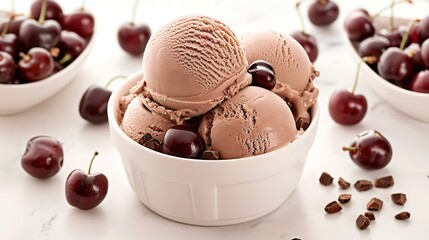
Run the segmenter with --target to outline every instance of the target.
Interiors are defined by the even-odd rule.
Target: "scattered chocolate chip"
[[[143,145],[143,146],[148,148],[152,150],[158,151],[160,144],[157,140],[153,139],[151,139],[148,141],[141,145]]]
[[[374,197],[375,198],[373,198],[368,202],[367,207],[368,210],[377,211],[381,210],[383,203],[383,201],[379,199]]]
[[[368,227],[370,223],[370,219],[364,215],[362,214],[360,214],[358,218],[356,220],[356,224],[358,228],[362,230],[367,228]]]
[[[387,176],[385,177],[379,178],[375,180],[375,187],[380,188],[388,188],[394,185],[394,180],[392,176]]]
[[[338,201],[341,203],[347,203],[351,200],[351,196],[353,195],[349,194],[342,194],[340,195],[339,196]]]
[[[150,135],[152,134],[146,133],[140,138],[141,139],[137,142],[142,145],[150,140],[151,140],[154,138]]]
[[[340,177],[338,181],[338,183],[340,187],[340,188],[344,189],[348,189],[350,187],[350,183],[345,180],[341,177]]]
[[[375,220],[375,214],[372,212],[365,212],[364,215],[371,221]]]
[[[406,198],[406,194],[402,193],[393,193],[395,194],[391,194],[391,198],[393,202],[399,205],[404,205],[407,200]]]
[[[331,184],[332,184],[333,180],[333,178],[329,173],[325,172],[323,172],[320,177],[319,180],[319,182],[323,185],[327,186]]]
[[[395,216],[396,219],[401,220],[406,220],[410,218],[410,213],[405,211],[401,212],[396,215]]]
[[[342,207],[335,201],[332,202],[326,205],[325,210],[328,214],[334,213],[338,212],[342,210]]]
[[[371,181],[365,180],[358,180],[354,185],[354,186],[357,190],[361,192],[362,191],[366,191],[373,188],[373,185]]]
[[[204,151],[201,157],[201,159],[208,160],[219,160],[220,158],[220,153],[217,151],[213,151],[208,150]]]

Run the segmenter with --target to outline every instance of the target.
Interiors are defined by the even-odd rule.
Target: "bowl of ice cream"
[[[244,47],[231,30],[219,20],[203,16],[185,16],[169,23],[152,36],[147,46],[143,60],[143,70],[132,75],[114,90],[109,100],[108,109],[109,125],[113,142],[120,155],[129,183],[140,201],[147,207],[162,216],[182,223],[210,226],[234,224],[256,219],[278,208],[290,195],[298,185],[309,152],[316,136],[319,113],[317,102],[317,91],[312,82],[317,73],[311,64],[304,68],[307,73],[299,77],[304,83],[294,83],[303,86],[299,88],[287,83],[286,79],[278,79],[279,85],[271,90],[252,85],[252,75],[247,70],[249,66]],[[273,41],[282,40],[281,51],[285,51],[281,58],[291,59],[291,53],[297,57],[305,56],[303,61],[310,61],[303,48],[294,48],[298,43],[291,38],[273,33]],[[187,129],[180,138],[172,140],[171,129],[178,130],[177,125]],[[188,143],[202,143],[204,152],[194,155],[179,155],[201,149],[201,144]],[[296,63],[276,71],[290,71]],[[213,158],[207,158],[205,153],[211,153]],[[257,47],[263,53],[265,48]]]
[[[429,122],[429,111],[424,110],[429,103],[429,94],[427,93],[416,92],[398,86],[383,78],[367,64],[362,64],[360,71],[360,79],[364,82],[383,100],[393,108],[402,113],[414,119],[425,122]],[[361,57],[358,52],[359,42],[350,41],[346,36],[346,44],[352,56],[356,63],[361,62]],[[389,26],[390,17],[380,16],[375,19],[373,23],[377,33],[381,29]],[[407,25],[411,21],[410,19],[396,18],[394,22],[398,25]]]

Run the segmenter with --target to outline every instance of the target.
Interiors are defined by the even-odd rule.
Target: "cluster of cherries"
[[[82,8],[70,14],[64,14],[60,5],[53,0],[37,0],[32,3],[29,17],[16,14],[12,11],[10,15],[9,21],[3,22],[0,26],[0,67],[2,70],[0,73],[0,84],[17,84],[35,82],[43,79],[61,70],[69,64],[81,54],[93,34],[94,26],[94,19],[93,15]]]
[[[313,0],[308,9],[308,16],[311,23],[316,26],[321,27],[329,26],[331,24],[338,18],[339,14],[339,9],[338,5],[334,2],[330,0]],[[299,9],[301,5],[305,0],[301,0],[296,3],[296,9],[301,20],[302,30],[291,33],[291,36],[297,41],[298,41],[307,53],[311,62],[313,62],[317,59],[318,55],[318,48],[316,39],[310,34],[305,31],[305,26],[303,17]]]
[[[383,78],[397,86],[416,92],[429,93],[429,15],[422,20],[412,20],[407,26],[403,25],[395,26],[392,17],[390,26],[377,31],[372,24],[377,15],[372,16],[364,9],[356,9],[345,18],[344,26],[350,40],[355,41],[358,46],[358,52],[361,57],[373,57],[376,59],[368,65]]]
[[[28,141],[26,149],[21,159],[21,164],[24,170],[33,177],[41,179],[47,179],[57,174],[63,166],[64,156],[62,145],[57,139],[47,136],[36,136]],[[69,204],[80,209],[85,210],[92,209],[101,203],[107,194],[108,188],[108,179],[104,174],[100,173],[91,174],[91,169],[94,158],[98,154],[96,151],[92,159],[87,173],[79,169],[75,169],[67,177],[65,188],[66,198]]]

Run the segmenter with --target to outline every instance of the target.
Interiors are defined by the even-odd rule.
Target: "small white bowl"
[[[215,226],[241,223],[258,218],[276,209],[287,199],[297,186],[303,171],[308,153],[315,139],[319,117],[319,110],[317,103],[312,109],[312,123],[306,131],[293,142],[275,151],[256,156],[238,159],[224,160],[194,160],[165,155],[141,146],[126,135],[121,129],[117,121],[117,116],[119,112],[119,102],[121,97],[128,94],[129,90],[142,76],[141,72],[130,77],[121,84],[111,95],[108,106],[109,125],[113,142],[120,155],[130,184],[140,201],[150,209],[162,216],[179,222],[196,225]]]
[[[384,79],[370,68],[367,64],[362,64],[360,72],[360,81],[366,82],[377,95],[392,107],[406,115],[414,119],[425,122],[429,122],[429,111],[426,110],[429,103],[429,94],[416,92],[401,88]],[[354,60],[358,63],[361,59],[357,51],[358,46],[352,42],[346,37],[346,43]],[[389,18],[384,16],[379,16],[374,23],[376,30],[388,26],[389,22]],[[395,25],[402,24],[408,25],[410,19],[396,18],[395,21]]]
[[[92,47],[94,41],[91,39],[84,50],[72,63],[62,70],[44,79],[35,82],[22,84],[0,84],[0,115],[10,115],[19,113],[30,109],[52,97],[59,92],[73,80],[89,53]]]

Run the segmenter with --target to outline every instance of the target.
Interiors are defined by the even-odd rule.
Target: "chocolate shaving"
[[[374,197],[375,198],[373,198],[369,201],[367,205],[367,209],[373,211],[377,211],[381,210],[381,209],[383,205],[383,201],[379,199]]]
[[[380,188],[388,188],[394,185],[394,180],[392,176],[387,176],[385,177],[379,178],[375,180],[375,187]]]
[[[325,206],[325,211],[329,214],[335,213],[341,211],[342,209],[341,205],[340,205],[335,201],[334,201],[330,203]]]
[[[375,220],[375,214],[372,212],[365,212],[364,215],[371,221]]]
[[[138,143],[142,145],[148,141],[153,139],[154,138],[150,135],[152,134],[146,133],[139,139]]]
[[[344,189],[348,189],[350,187],[350,183],[345,180],[341,177],[340,177],[338,181],[338,183],[340,187],[340,188]]]
[[[361,191],[366,191],[373,188],[373,185],[371,181],[365,180],[358,180],[354,185],[354,186],[358,191],[363,192]]]
[[[408,212],[405,211],[401,212],[396,215],[395,216],[396,219],[401,220],[406,220],[410,218],[411,214]]]
[[[301,117],[299,117],[296,121],[296,127],[298,130],[301,129],[306,130],[309,126],[311,122],[310,119],[305,118]]]
[[[401,193],[393,193],[395,194],[391,194],[391,198],[393,202],[399,205],[404,205],[407,200],[406,195],[407,194]]]
[[[356,220],[356,224],[358,228],[362,230],[367,228],[369,226],[370,222],[369,218],[362,214],[360,214],[358,218]]]
[[[319,182],[323,185],[327,186],[331,184],[332,184],[333,180],[333,178],[329,173],[325,172],[323,172],[320,177],[319,180]]]
[[[349,194],[342,194],[340,195],[339,196],[338,201],[341,203],[347,203],[351,200],[351,196],[353,195]]]
[[[138,142],[140,144],[143,146],[152,150],[158,151],[160,144],[160,142],[155,139],[153,139],[151,135],[148,133],[147,133],[143,135]]]

